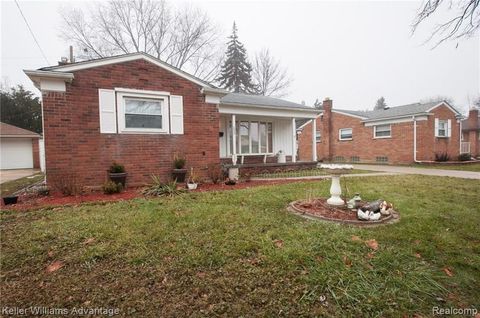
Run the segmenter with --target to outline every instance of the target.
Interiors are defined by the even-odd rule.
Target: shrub
[[[149,196],[163,196],[172,197],[180,194],[185,191],[182,189],[177,189],[177,182],[173,181],[166,183],[161,182],[160,177],[152,175],[152,183],[142,191],[143,194]]]
[[[51,178],[52,188],[66,196],[79,195],[82,191],[82,187],[79,183],[76,175],[72,173],[65,173],[67,174],[57,175]]]
[[[435,161],[440,162],[445,162],[450,160],[450,157],[447,152],[442,152],[444,153],[435,153]]]
[[[175,169],[183,169],[185,167],[186,163],[186,158],[182,155],[175,154],[174,156],[174,160],[173,162]]]
[[[221,166],[218,164],[209,164],[208,167],[208,175],[209,177],[215,185],[221,181],[223,181],[224,177],[224,173]]]
[[[113,162],[109,169],[109,172],[112,173],[124,173],[125,171],[125,167],[123,165],[116,163],[118,162]]]
[[[458,156],[458,160],[461,161],[467,161],[471,160],[471,154],[467,153],[462,153],[464,154],[461,154]]]
[[[105,194],[109,194],[120,193],[123,189],[123,187],[121,183],[116,183],[112,181],[108,181],[103,184],[102,189],[104,193]]]

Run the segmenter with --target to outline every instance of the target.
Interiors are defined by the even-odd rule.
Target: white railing
[[[470,153],[470,142],[461,142],[460,152],[461,154]]]

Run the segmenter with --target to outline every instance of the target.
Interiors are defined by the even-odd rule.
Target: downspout
[[[417,158],[417,122],[415,116],[412,117],[413,121],[413,154],[414,162],[417,163],[421,163],[421,161],[418,161]]]

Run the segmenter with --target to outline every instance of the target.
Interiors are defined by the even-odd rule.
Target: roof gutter
[[[305,107],[306,108],[294,107],[274,106],[255,104],[245,104],[225,103],[220,103],[220,106],[238,106],[245,107],[262,108],[280,110],[284,110],[299,111],[315,113],[319,114],[324,113],[322,112],[324,111],[313,108]]]
[[[421,113],[417,113],[408,115],[396,116],[386,117],[371,119],[362,120],[363,123],[380,121],[385,120],[397,119],[408,118],[412,117],[412,119],[415,119],[415,116],[424,115],[429,115],[428,113],[422,112]]]
[[[63,79],[70,82],[74,79],[74,75],[73,73],[69,73],[53,71],[30,70],[24,70],[24,72],[33,82],[33,78],[44,78],[59,79]]]

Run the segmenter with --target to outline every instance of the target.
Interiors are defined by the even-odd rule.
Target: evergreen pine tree
[[[217,80],[220,86],[231,91],[238,93],[256,93],[256,87],[253,83],[251,77],[252,68],[250,63],[248,62],[247,57],[246,50],[243,45],[238,39],[236,24],[234,21],[232,35],[230,36],[226,53],[226,59],[221,68],[220,74]]]
[[[381,110],[386,109],[384,108],[388,106],[387,105],[385,101],[385,99],[382,95],[382,97],[380,97],[377,101],[375,105],[374,110]]]

